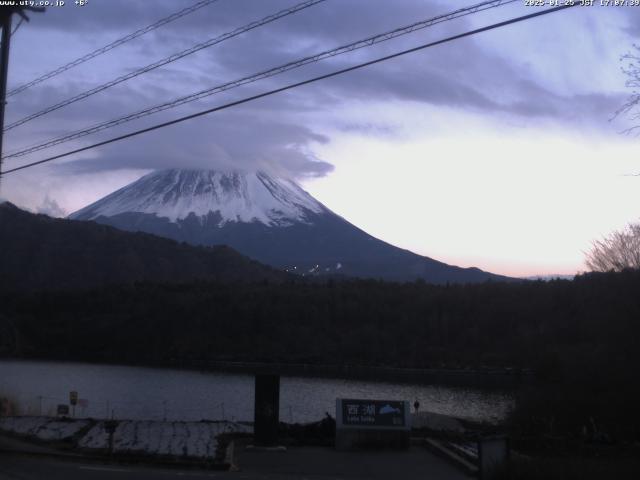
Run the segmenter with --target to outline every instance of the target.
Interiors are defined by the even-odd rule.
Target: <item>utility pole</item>
[[[12,15],[16,13],[21,16],[24,21],[30,21],[24,11],[40,12],[44,12],[44,7],[11,6],[13,7],[0,7],[0,18],[2,29],[2,42],[0,54],[0,180],[2,176],[2,162],[4,131],[4,122],[6,102],[7,84],[9,62],[11,31],[12,19]]]
[[[8,9],[1,12],[2,18],[2,42],[0,56],[0,179],[2,172],[2,158],[3,150],[4,128],[4,123],[6,99],[6,90],[8,73],[11,29],[13,9]]]

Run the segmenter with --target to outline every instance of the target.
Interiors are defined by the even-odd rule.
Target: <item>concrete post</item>
[[[493,435],[491,436],[481,436],[478,442],[479,476],[480,480],[490,480],[502,477],[509,472],[510,450],[508,438],[504,435]]]
[[[255,375],[255,400],[254,423],[254,436],[256,445],[265,446],[276,446],[278,439],[279,411],[280,377],[277,375]]]

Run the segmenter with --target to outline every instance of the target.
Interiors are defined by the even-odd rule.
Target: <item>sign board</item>
[[[70,399],[69,403],[74,406],[77,404],[78,398],[78,392],[76,391],[71,391],[69,394],[69,399]]]
[[[348,450],[360,448],[381,448],[408,449],[410,444],[411,422],[409,402],[393,400],[345,399],[336,399],[336,450]]]
[[[407,401],[397,401],[365,400],[347,399],[339,400],[341,417],[343,425],[373,427],[392,427],[400,428],[404,427],[407,422],[405,411]]]
[[[69,414],[69,406],[65,404],[61,404],[57,405],[57,415],[62,416],[68,416]]]

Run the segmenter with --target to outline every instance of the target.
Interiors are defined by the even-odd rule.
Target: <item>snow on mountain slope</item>
[[[224,172],[205,170],[168,170],[150,174],[71,215],[73,220],[92,220],[124,230],[145,232],[194,245],[226,245],[253,259],[276,268],[315,275],[338,273],[342,276],[385,279],[396,281],[412,281],[418,278],[435,283],[456,282],[463,283],[505,278],[474,268],[459,268],[396,247],[371,236],[322,205],[293,182],[262,173]]]
[[[186,218],[191,214],[200,217],[205,217],[211,212],[219,212],[221,219],[219,226],[232,222],[259,222],[269,226],[273,225],[284,226],[299,222],[306,223],[309,212],[317,214],[326,211],[325,207],[292,181],[273,177],[263,172],[254,173],[236,172],[225,173],[209,170],[183,170],[173,169],[151,173],[71,215],[71,219],[93,220],[101,216],[109,217],[128,212],[154,214],[162,218],[167,218],[172,222]]]

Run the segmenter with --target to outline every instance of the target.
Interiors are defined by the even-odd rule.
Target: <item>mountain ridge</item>
[[[0,203],[0,276],[0,287],[9,290],[50,290],[85,289],[114,284],[132,284],[137,282],[182,283],[197,281],[215,281],[234,282],[285,281],[289,275],[249,259],[226,246],[205,247],[188,245],[142,232],[127,232],[99,223],[54,218],[41,214],[35,214],[22,210],[8,202]]]
[[[198,216],[205,216],[212,211],[220,212],[220,226],[231,221],[249,222],[256,221],[269,225],[287,225],[295,221],[304,221],[306,212],[321,213],[328,210],[291,180],[272,177],[264,172],[249,174],[238,171],[223,173],[217,171],[189,169],[169,169],[151,173],[70,215],[69,219],[84,219],[93,220],[102,215],[107,217],[129,212],[157,214],[160,218],[167,218],[173,222],[187,217],[192,213]]]
[[[306,275],[332,274],[397,281],[412,281],[420,279],[434,283],[474,283],[489,280],[512,281],[510,278],[486,272],[474,267],[466,268],[454,266],[393,246],[366,233],[320,203],[292,181],[271,176],[263,172],[226,172],[172,169],[149,174],[71,215],[72,219],[91,220],[129,231],[142,231],[195,245],[226,244],[253,259],[277,268]]]

